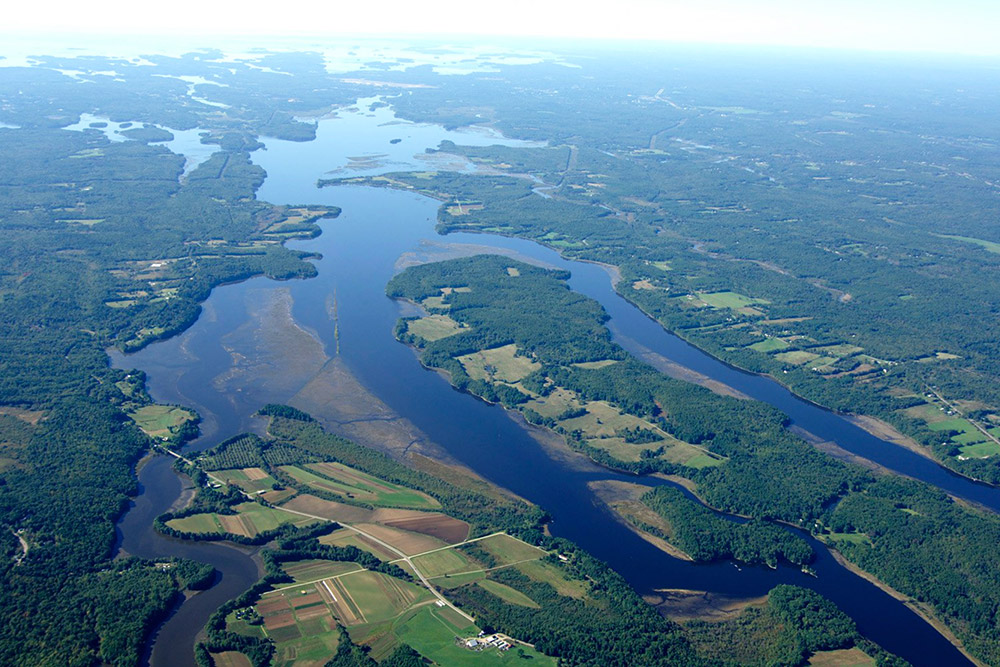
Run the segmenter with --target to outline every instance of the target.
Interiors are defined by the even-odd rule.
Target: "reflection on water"
[[[697,565],[669,557],[620,524],[591,488],[599,481],[657,482],[612,473],[558,447],[542,446],[532,430],[503,411],[452,389],[444,378],[421,367],[410,349],[396,342],[391,333],[400,308],[383,293],[403,253],[427,253],[427,242],[439,239],[434,230],[438,202],[412,193],[352,186],[316,189],[315,181],[329,170],[345,167],[353,157],[385,153],[387,162],[416,171],[423,167],[414,155],[446,138],[462,144],[463,138],[433,126],[385,123],[394,119],[388,109],[367,110],[366,102],[336,119],[320,120],[316,142],[300,143],[266,140],[267,150],[253,156],[269,172],[259,198],[278,204],[333,204],[343,208],[341,218],[323,223],[324,234],[292,246],[322,254],[315,279],[285,283],[257,279],[214,290],[203,315],[186,333],[127,357],[115,355],[115,365],[147,371],[151,393],[157,400],[196,407],[205,419],[203,436],[193,447],[208,446],[248,428],[260,428],[251,415],[265,402],[288,402],[311,411],[331,430],[396,453],[418,450],[441,453],[543,507],[553,516],[552,533],[573,540],[620,571],[640,593],[655,595],[661,589],[706,590],[737,597],[758,597],[780,582],[808,586],[826,595],[854,618],[867,636],[914,662],[964,663],[957,651],[902,604],[838,565],[823,547],[810,539],[818,554],[815,579],[792,568],[735,567],[728,563]],[[498,249],[573,271],[572,287],[601,301],[613,317],[614,329],[713,378],[724,366],[689,347],[675,346],[672,337],[616,295],[603,268],[561,259],[555,252],[524,240],[455,233],[446,240]],[[163,631],[202,621],[198,614],[177,615]],[[726,379],[747,393],[758,391],[753,382],[735,373]],[[190,644],[171,650],[158,641],[156,650],[179,659]],[[147,523],[139,521],[123,531],[152,532]],[[378,173],[388,165],[371,166],[363,173]]]

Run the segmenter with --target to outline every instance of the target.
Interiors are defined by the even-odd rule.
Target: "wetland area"
[[[260,278],[216,288],[195,325],[180,335],[130,355],[112,353],[114,366],[145,371],[151,395],[158,401],[198,410],[203,434],[187,448],[204,449],[238,433],[263,428],[253,414],[265,403],[286,403],[311,413],[330,431],[399,457],[412,452],[464,467],[545,509],[552,516],[551,533],[574,541],[621,573],[645,599],[684,616],[693,614],[693,600],[703,600],[712,614],[722,614],[784,582],[812,588],[830,599],[855,620],[861,632],[890,651],[918,663],[963,664],[966,658],[904,603],[841,565],[824,545],[807,538],[817,555],[812,576],[792,567],[736,567],[732,563],[696,564],[672,557],[632,532],[608,508],[606,490],[626,482],[651,486],[668,481],[614,473],[569,450],[555,436],[453,388],[443,376],[422,368],[412,350],[394,340],[393,327],[404,305],[385,297],[385,284],[405,265],[481,252],[499,253],[572,272],[570,287],[599,301],[611,316],[610,327],[617,343],[666,372],[771,404],[785,412],[795,427],[882,467],[932,483],[956,497],[1000,510],[1000,492],[947,472],[929,460],[873,436],[844,418],[799,399],[771,379],[733,369],[673,336],[614,292],[610,273],[600,265],[564,260],[553,250],[528,241],[489,235],[435,233],[439,202],[410,192],[350,185],[316,188],[318,178],[436,169],[423,152],[445,140],[482,144],[504,141],[497,134],[450,132],[433,125],[416,125],[397,120],[387,106],[368,111],[364,99],[356,110],[320,120],[315,141],[299,143],[265,138],[265,148],[252,156],[269,174],[257,197],[276,204],[338,206],[342,215],[322,222],[323,233],[315,239],[290,243],[293,248],[319,254],[317,278],[282,283]],[[220,574],[216,586],[181,603],[151,644],[150,662],[155,665],[194,664],[190,649],[206,618],[218,605],[250,586],[260,573],[251,550],[175,540],[153,532],[152,519],[179,501],[184,485],[163,455],[139,468],[142,492],[119,524],[121,550],[144,557],[181,556],[212,563]],[[447,167],[474,170],[473,165],[452,159]]]

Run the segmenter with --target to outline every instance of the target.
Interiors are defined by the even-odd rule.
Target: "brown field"
[[[409,556],[438,548],[445,545],[442,541],[430,536],[377,524],[357,524],[357,528],[391,545]]]
[[[45,415],[44,411],[33,411],[25,409],[13,407],[0,407],[0,414],[11,416],[33,425],[37,425],[38,423]]]
[[[225,532],[248,537],[251,536],[257,532],[248,529],[241,515],[225,515],[219,514],[217,517]]]
[[[290,608],[289,610],[264,617],[264,625],[267,630],[270,630],[283,627],[293,626],[295,623],[295,618]]]
[[[272,504],[277,505],[298,493],[293,489],[289,489],[287,488],[280,491],[268,491],[260,494],[260,497]]]
[[[243,468],[242,471],[246,476],[248,480],[253,481],[259,480],[268,477],[268,473],[267,473],[259,467]]]
[[[470,527],[467,523],[446,515],[436,514],[421,517],[384,521],[385,525],[431,536],[439,539],[449,544],[459,543],[467,539]]]
[[[306,494],[295,497],[282,506],[286,508],[322,517],[332,521],[351,523],[371,520],[373,515],[372,510],[330,501]]]
[[[319,538],[320,543],[335,546],[346,546],[353,545],[378,557],[385,560],[392,560],[398,558],[398,554],[354,532],[347,529],[341,529],[330,534]]]
[[[818,652],[811,657],[807,664],[811,666],[820,667],[847,667],[872,666],[876,664],[875,660],[858,648],[856,647],[849,649],[843,649]]]
[[[294,598],[291,605],[296,609],[310,605],[323,602],[323,601],[319,593],[314,593]]]
[[[258,613],[262,616],[266,616],[274,614],[280,611],[289,609],[287,601],[282,597],[274,597],[258,603],[257,607]]]
[[[328,603],[332,605],[334,609],[336,617],[346,626],[354,625],[365,622],[364,616],[357,609],[357,605],[351,599],[349,602],[349,595],[345,588],[336,580],[330,580],[319,585],[324,594],[324,598],[328,598]],[[329,585],[329,591],[325,586]]]
[[[330,611],[326,604],[319,604],[312,607],[304,609],[296,609],[296,615],[299,621],[305,621],[317,618],[330,616]]]
[[[370,521],[374,523],[385,523],[393,521],[403,520],[423,517],[428,515],[427,511],[394,508],[376,508],[372,515]]]
[[[223,652],[210,654],[214,664],[218,667],[252,667],[252,663],[244,654],[233,651],[227,651]]]

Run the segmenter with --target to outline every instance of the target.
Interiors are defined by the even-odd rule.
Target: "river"
[[[622,525],[596,496],[589,485],[602,479],[652,483],[609,471],[556,448],[542,446],[536,433],[502,410],[454,390],[441,375],[421,368],[412,350],[394,340],[392,330],[401,308],[383,291],[402,253],[428,250],[427,243],[480,245],[572,271],[571,287],[600,301],[612,317],[610,324],[618,341],[631,350],[651,350],[785,411],[793,422],[814,434],[889,467],[936,484],[957,495],[1000,508],[999,493],[950,474],[918,456],[867,434],[838,416],[796,398],[772,380],[734,370],[671,335],[614,292],[608,275],[600,266],[564,260],[552,250],[524,240],[469,234],[437,235],[434,230],[438,202],[412,193],[348,185],[318,190],[316,180],[329,174],[368,175],[395,170],[434,169],[415,155],[447,138],[459,143],[490,143],[496,136],[447,132],[440,127],[399,122],[387,108],[371,112],[362,109],[321,121],[315,142],[297,143],[268,139],[254,158],[269,174],[257,197],[276,204],[332,204],[344,209],[339,219],[322,222],[323,234],[315,239],[291,243],[292,247],[322,254],[315,279],[280,283],[260,278],[215,289],[198,321],[183,334],[128,356],[112,354],[115,366],[145,370],[151,395],[158,401],[191,406],[203,415],[203,435],[188,448],[201,449],[242,431],[261,428],[252,414],[265,402],[301,402],[304,388],[334,360],[430,448],[436,448],[495,483],[543,507],[552,516],[551,533],[573,540],[622,574],[643,595],[662,589],[705,590],[738,597],[757,597],[781,582],[811,587],[832,600],[855,620],[863,634],[915,664],[967,664],[967,660],[937,632],[900,602],[836,563],[825,547],[808,537],[818,555],[813,578],[795,568],[735,567],[732,563],[694,564],[667,556]],[[213,563],[222,574],[220,584],[184,603],[161,629],[150,656],[152,665],[192,665],[191,644],[213,608],[253,582],[257,567],[246,553],[225,546],[180,542],[154,534],[151,518],[174,503],[182,487],[163,456],[140,469],[142,492],[119,526],[125,551],[147,557],[179,555]],[[284,315],[291,319],[289,345],[267,343],[268,332]],[[261,348],[269,350],[267,359],[254,359]],[[316,358],[313,368],[303,368],[303,359]]]

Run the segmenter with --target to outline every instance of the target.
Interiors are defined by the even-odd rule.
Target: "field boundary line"
[[[336,575],[306,582],[301,582],[264,592],[261,597],[265,596],[269,594],[277,593],[303,586],[313,585],[325,581],[337,579],[353,574],[369,571],[367,568],[361,568]]]
[[[514,539],[518,539],[509,535],[504,531],[499,531],[492,534],[475,538],[458,543],[437,548],[409,556],[409,558],[415,558],[455,548],[483,540],[500,535],[506,535]],[[396,563],[405,560],[401,558],[389,562],[392,563]]]

